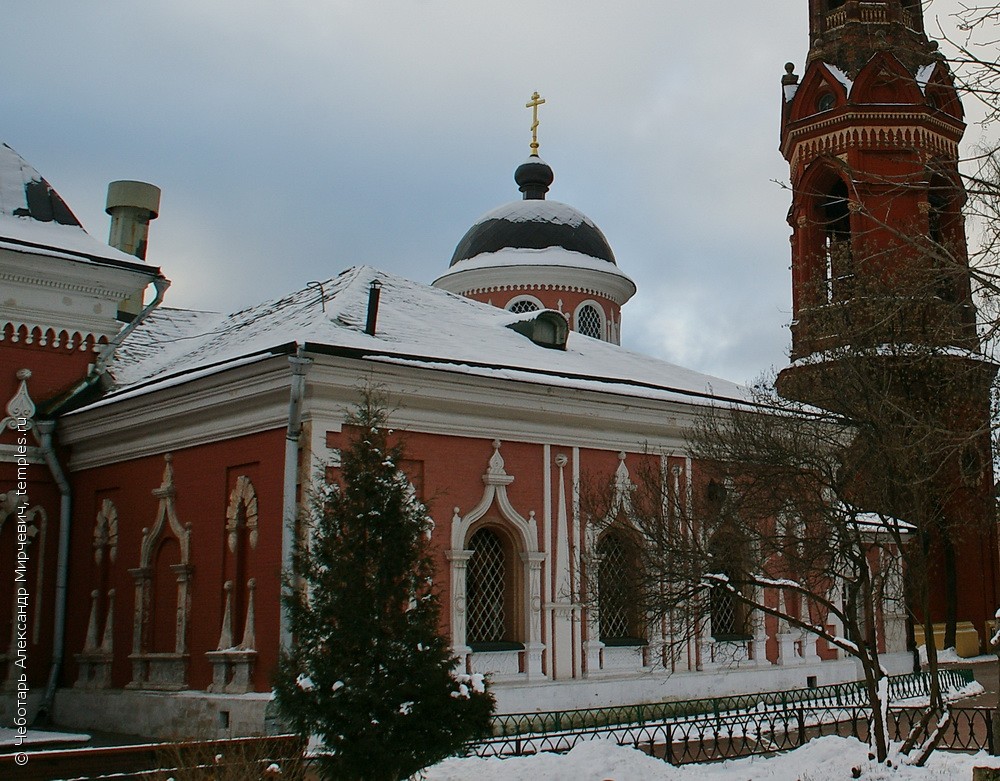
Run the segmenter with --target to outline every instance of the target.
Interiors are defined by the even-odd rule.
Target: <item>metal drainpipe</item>
[[[298,450],[301,431],[301,417],[306,375],[312,360],[305,357],[301,346],[294,356],[288,356],[292,371],[287,429],[286,434],[283,491],[283,512],[281,564],[282,568],[282,597],[280,609],[280,644],[283,651],[291,647],[291,637],[288,612],[285,600],[290,594],[290,584],[287,579],[291,576],[296,547],[297,489],[299,475],[298,460]]]
[[[107,370],[108,365],[122,343],[144,320],[151,312],[161,304],[171,284],[170,280],[162,276],[153,280],[155,295],[154,299],[109,342],[100,355],[95,363],[94,374],[99,376]]]
[[[41,707],[36,715],[35,722],[48,719],[52,710],[58,679],[62,668],[65,640],[68,571],[72,494],[70,485],[56,455],[52,441],[52,435],[55,428],[55,420],[43,420],[36,423],[44,458],[57,485],[60,495],[60,520],[58,544],[56,587],[52,660],[49,677]]]

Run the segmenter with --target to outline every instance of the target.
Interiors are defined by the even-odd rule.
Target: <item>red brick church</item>
[[[159,191],[139,182],[116,182],[109,188],[110,246],[89,236],[49,183],[10,147],[0,145],[0,396],[6,405],[0,442],[0,562],[0,642],[5,714],[44,707],[60,725],[148,735],[256,733],[266,729],[271,675],[288,632],[278,594],[300,534],[299,509],[322,468],[336,468],[348,415],[366,382],[386,387],[394,404],[392,424],[406,435],[406,475],[430,504],[445,631],[462,665],[492,676],[501,711],[549,710],[784,688],[854,679],[855,665],[806,635],[788,636],[774,619],[756,615],[745,638],[709,623],[668,668],[655,662],[656,633],[623,610],[601,612],[579,598],[584,553],[598,550],[605,583],[624,576],[623,544],[611,532],[595,539],[579,509],[580,475],[612,472],[623,487],[648,454],[656,452],[675,512],[684,512],[699,484],[699,466],[686,454],[685,435],[705,405],[745,402],[743,387],[620,348],[622,309],[636,290],[599,228],[578,209],[548,198],[555,173],[540,157],[536,139],[514,178],[522,197],[487,213],[466,232],[431,287],[364,266],[229,314],[170,308],[165,270],[145,262],[148,226],[158,215]],[[811,0],[812,47],[802,81],[788,72],[783,82],[782,150],[793,166],[794,360],[822,350],[817,323],[835,299],[813,300],[805,278],[828,275],[831,292],[844,283],[829,248],[856,231],[856,212],[802,196],[803,189],[847,187],[823,161],[846,156],[860,170],[871,160],[912,173],[933,159],[953,174],[962,129],[961,110],[947,67],[923,34],[919,3]],[[982,550],[969,581],[961,581],[960,617],[982,630],[996,603],[995,546]],[[918,195],[888,221],[918,217],[963,243],[960,187],[944,203]],[[911,669],[903,614],[886,607],[882,634],[891,673]],[[967,276],[954,292],[972,319],[954,332],[966,348],[976,346]],[[886,48],[868,52],[856,40],[886,41]],[[917,52],[897,56],[897,37]]]

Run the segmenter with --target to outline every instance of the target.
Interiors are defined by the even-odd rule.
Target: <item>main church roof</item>
[[[332,354],[490,378],[668,400],[707,403],[714,401],[748,401],[748,393],[742,386],[570,332],[565,351],[543,348],[509,327],[512,323],[533,317],[536,313],[516,314],[362,265],[349,269],[336,278],[297,291],[229,315],[162,308],[154,311],[121,347],[111,368],[116,386],[97,406],[173,386],[300,348],[310,352]],[[376,334],[365,333],[370,286],[376,280],[382,285]]]

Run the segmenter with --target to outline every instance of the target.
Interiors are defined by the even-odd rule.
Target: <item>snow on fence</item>
[[[529,713],[500,714],[493,718],[494,737],[534,733],[562,732],[588,728],[605,727],[629,724],[640,725],[709,714],[717,717],[721,714],[766,709],[786,709],[795,705],[822,706],[862,705],[868,701],[862,680],[818,687],[724,697],[642,704],[615,707]],[[914,673],[889,677],[890,702],[929,694],[929,673]],[[945,669],[939,671],[939,681],[943,690],[959,689],[973,682],[975,677],[970,669]]]
[[[623,707],[495,716],[493,738],[470,746],[469,753],[482,757],[534,754],[543,751],[567,751],[580,741],[601,737],[638,748],[674,764],[770,753],[792,749],[817,736],[835,734],[867,740],[871,716],[862,682],[823,687],[720,698],[636,705]],[[994,750],[990,708],[952,709],[952,718],[944,733],[942,747]],[[895,701],[928,695],[930,678],[925,672],[890,678],[890,700]],[[902,741],[922,712],[914,708],[892,708],[890,715],[890,738]],[[939,679],[943,690],[957,690],[973,682],[972,670],[941,670]]]

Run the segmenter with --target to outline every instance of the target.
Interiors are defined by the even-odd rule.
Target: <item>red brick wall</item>
[[[224,582],[237,576],[256,578],[255,613],[258,657],[254,672],[255,689],[268,691],[278,649],[284,429],[275,430],[172,452],[177,516],[182,525],[191,524],[192,604],[188,634],[190,659],[188,687],[203,690],[212,682],[212,668],[204,654],[217,648],[224,609]],[[73,538],[74,560],[70,575],[71,610],[67,635],[68,662],[65,683],[71,685],[78,673],[71,655],[82,650],[86,634],[91,593],[102,577],[92,555],[93,526],[103,498],[113,499],[119,515],[118,555],[114,566],[104,577],[116,590],[113,685],[122,688],[132,679],[128,657],[133,645],[134,581],[128,570],[139,565],[142,530],[154,525],[160,503],[150,492],[161,485],[165,463],[162,454],[83,471],[74,475],[75,495]],[[259,505],[259,539],[255,550],[246,550],[245,565],[240,574],[226,543],[226,511],[231,491],[239,474],[246,474],[253,482]],[[179,550],[173,542],[166,544],[166,558],[157,568],[157,585],[161,572],[166,588],[154,595],[154,651],[173,651],[177,578],[165,567],[179,562]],[[174,539],[166,527],[160,539]],[[244,617],[234,616],[240,628]]]

